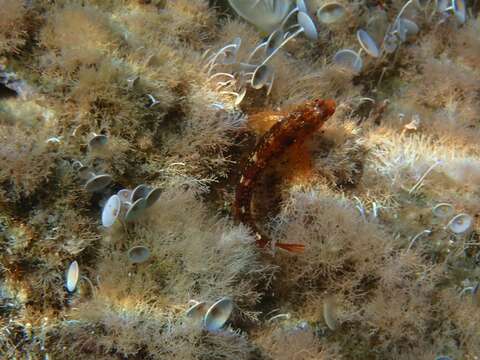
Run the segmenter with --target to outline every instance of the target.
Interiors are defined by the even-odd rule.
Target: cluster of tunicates
[[[217,81],[217,86],[221,88],[227,85],[234,85],[239,89],[228,93],[236,96],[234,104],[239,105],[245,95],[244,84],[250,84],[253,89],[267,88],[267,95],[271,92],[274,78],[274,71],[268,63],[275,54],[288,42],[302,33],[310,40],[318,40],[318,27],[341,23],[347,15],[347,10],[344,5],[334,1],[326,3],[314,11],[316,16],[316,22],[309,11],[308,3],[303,0],[297,0],[295,7],[291,10],[292,0],[274,1],[267,0],[251,2],[239,0],[229,0],[230,5],[242,17],[264,31],[270,33],[267,40],[256,46],[245,61],[237,61],[236,56],[241,43],[240,37],[231,42],[210,57],[207,64],[209,74],[220,65],[231,65],[236,64],[236,69],[233,73],[223,72],[215,72],[210,78],[228,77],[225,82]],[[373,58],[378,58],[383,54],[390,54],[396,51],[401,45],[415,36],[420,30],[418,25],[413,21],[405,17],[405,11],[412,5],[427,13],[427,9],[431,5],[431,1],[417,0],[409,0],[401,9],[392,24],[388,27],[380,47],[373,38],[365,29],[358,29],[356,33],[359,49],[342,49],[335,53],[332,59],[333,63],[356,74],[360,73],[364,66],[362,56],[363,52]],[[440,13],[444,19],[452,14],[459,23],[463,24],[466,20],[466,9],[464,0],[443,0],[437,2],[432,13]],[[296,15],[296,21],[290,26],[290,20]]]
[[[143,183],[132,190],[130,189],[122,189],[108,199],[102,212],[102,225],[107,228],[112,226],[121,215],[126,222],[131,222],[136,220],[143,214],[145,210],[151,207],[159,198],[161,194],[161,189],[149,187]]]
[[[269,63],[276,53],[290,41],[301,34],[313,41],[318,40],[318,32],[314,21],[308,13],[304,1],[298,1],[296,7],[288,13],[284,14],[286,8],[269,8],[272,12],[275,22],[282,16],[282,20],[266,40],[257,45],[250,53],[247,58],[242,60],[237,57],[242,41],[239,37],[206,58],[206,67],[210,82],[216,80],[216,89],[222,95],[229,95],[234,96],[234,105],[238,106],[244,98],[246,93],[246,85],[250,85],[254,89],[258,90],[267,87],[267,97],[272,89],[275,77],[274,69]],[[232,3],[233,8],[241,13],[248,9],[254,10],[262,2],[257,2],[256,6]],[[271,17],[267,15],[263,20],[268,22]],[[295,17],[296,21],[290,26],[290,20]],[[244,17],[252,16],[255,12]],[[224,67],[223,71],[218,69]],[[281,6],[282,2],[277,2]]]
[[[219,331],[225,324],[229,318],[233,310],[233,302],[230,298],[224,297],[209,306],[206,301],[199,301],[191,300],[190,305],[185,314],[185,316],[190,324],[195,325],[199,325],[211,332]]]

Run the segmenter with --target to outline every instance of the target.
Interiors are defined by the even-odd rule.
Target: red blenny
[[[243,223],[251,227],[255,233],[257,246],[263,248],[272,242],[266,235],[264,235],[256,225],[251,213],[251,203],[254,189],[261,176],[262,172],[268,167],[272,159],[279,157],[290,145],[303,143],[306,139],[314,134],[332,115],[335,111],[335,102],[332,100],[324,100],[319,99],[302,104],[297,107],[270,128],[260,140],[247,162],[236,190],[235,199],[233,207],[235,217]],[[304,245],[299,244],[277,243],[274,246],[293,252],[304,252]]]

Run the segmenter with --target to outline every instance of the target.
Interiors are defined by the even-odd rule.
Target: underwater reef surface
[[[241,0],[218,1],[190,0],[0,0],[0,359],[78,359],[155,359],[242,360],[393,359],[472,360],[480,358],[480,7],[478,0],[348,0]]]

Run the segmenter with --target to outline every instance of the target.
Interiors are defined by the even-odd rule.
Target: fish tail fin
[[[305,249],[305,245],[299,244],[278,243],[277,243],[276,242],[275,247],[277,247],[286,250],[290,252],[299,253],[303,253]]]

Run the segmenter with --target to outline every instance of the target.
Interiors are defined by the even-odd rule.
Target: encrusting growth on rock
[[[0,359],[139,360],[331,360],[354,359],[383,360],[474,360],[480,355],[480,151],[480,22],[478,0],[305,1],[281,0],[0,0]]]

